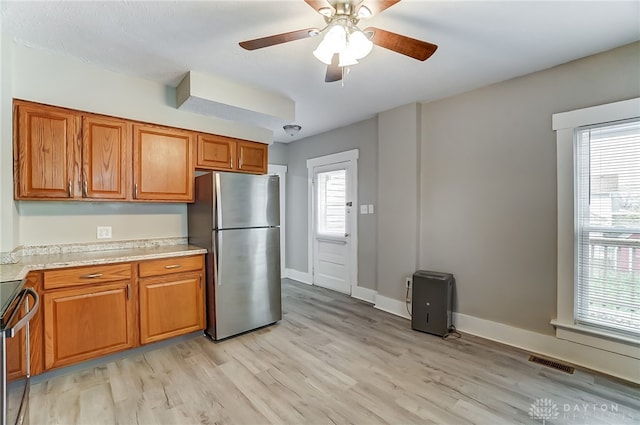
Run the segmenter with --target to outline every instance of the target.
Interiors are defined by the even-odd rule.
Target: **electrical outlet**
[[[367,205],[360,205],[360,214],[368,214],[368,210]]]
[[[108,239],[112,238],[112,227],[110,226],[97,226],[97,239]]]
[[[405,279],[406,287],[407,288],[411,288],[412,284],[412,277],[408,276]]]

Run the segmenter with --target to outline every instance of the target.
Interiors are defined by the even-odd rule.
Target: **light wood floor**
[[[197,336],[96,366],[54,376],[31,387],[30,424],[348,424],[541,424],[544,418],[547,424],[640,424],[640,389],[614,380],[577,370],[571,375],[528,362],[527,353],[467,335],[460,340],[447,340],[411,330],[409,321],[374,309],[369,305],[330,291],[287,281],[283,283],[284,318],[279,324],[218,343]],[[538,406],[538,420],[529,415]]]

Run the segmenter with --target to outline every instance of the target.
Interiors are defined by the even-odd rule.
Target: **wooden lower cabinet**
[[[131,299],[130,280],[88,287],[82,286],[71,289],[47,292],[43,296],[45,369],[51,369],[134,347],[135,343],[134,303]]]
[[[48,370],[73,364],[129,349],[144,344],[199,330],[205,329],[204,274],[204,254],[179,257],[171,257],[140,262],[130,262],[29,272],[25,287],[32,287],[38,292],[41,301],[40,308],[30,323],[31,361],[31,374],[36,375]],[[23,330],[13,338],[7,339],[7,374],[9,381],[21,378],[26,375],[25,344],[25,335]]]
[[[17,335],[12,338],[8,338],[6,342],[6,355],[7,379],[10,381],[24,376],[24,370],[26,367],[26,363],[24,353],[24,332],[22,329]]]
[[[7,380],[11,381],[22,378],[26,375],[27,368],[25,355],[26,351],[26,332],[24,327],[12,338],[7,338],[6,343]],[[29,324],[30,342],[30,346],[31,374],[34,375],[42,372],[42,304]],[[27,277],[24,288],[33,288],[40,293],[40,285],[41,281],[39,272],[31,272]]]
[[[199,330],[205,328],[203,272],[188,272],[159,277],[140,279],[139,286],[140,318],[140,343],[144,344]]]

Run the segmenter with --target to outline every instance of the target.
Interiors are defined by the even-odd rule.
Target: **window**
[[[579,344],[571,349],[588,364],[599,364],[602,369],[623,371],[640,358],[640,334],[638,326],[638,248],[636,238],[639,223],[632,218],[637,210],[638,148],[637,134],[640,121],[640,97],[553,114],[552,125],[556,132],[557,188],[557,316],[550,322],[555,328],[557,338]],[[634,131],[636,139],[632,142]]]
[[[575,189],[575,258],[574,319],[576,324],[597,327],[605,331],[640,336],[640,119],[579,128],[576,130],[575,153],[576,164]]]
[[[317,210],[318,228],[318,233],[324,235],[332,235],[344,237],[346,229],[346,211],[345,207],[346,199],[346,170],[342,169],[325,172],[319,172],[317,175],[318,206]]]

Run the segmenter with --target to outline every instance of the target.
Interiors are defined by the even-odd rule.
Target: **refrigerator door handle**
[[[214,270],[213,278],[216,285],[220,286],[223,284],[219,278],[221,276],[220,269],[219,252],[221,252],[221,238],[218,231],[214,232],[213,250]]]
[[[214,227],[218,228],[222,225],[221,191],[221,185],[220,176],[219,172],[214,174],[215,178],[215,215],[216,213],[215,219],[216,221]]]

